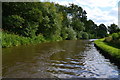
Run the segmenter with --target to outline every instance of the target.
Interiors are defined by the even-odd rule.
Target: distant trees
[[[112,23],[109,27],[108,25],[108,30],[110,34],[119,32],[120,30],[120,29],[117,25],[113,23],[113,25]]]
[[[29,37],[34,38],[35,36],[42,35],[46,38],[58,40],[56,39],[65,39],[63,40],[70,39],[81,39],[98,38],[105,37],[107,33],[107,29],[105,25],[104,24],[100,24],[98,27],[94,22],[95,21],[89,20],[87,18],[87,12],[84,10],[79,6],[74,4],[70,4],[68,7],[66,6],[61,5],[48,2],[18,2],[7,2],[3,3],[3,29],[6,31],[10,31],[8,32],[12,33],[26,37]],[[111,33],[113,33],[119,31],[120,29],[118,29],[117,25],[113,24],[112,24],[108,27],[108,31]]]
[[[105,37],[107,34],[107,29],[105,25],[104,24],[100,24],[98,27],[98,31],[97,29],[98,33],[98,36],[101,37]]]

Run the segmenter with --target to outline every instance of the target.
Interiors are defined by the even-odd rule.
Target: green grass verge
[[[119,49],[107,44],[108,43],[104,42],[104,39],[99,39],[94,41],[97,47],[98,47],[109,54],[110,55],[115,58],[119,60],[120,60],[120,49]]]

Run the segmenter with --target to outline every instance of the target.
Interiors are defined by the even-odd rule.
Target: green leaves
[[[28,18],[26,18],[30,21],[38,22],[42,22],[42,13],[38,8],[34,8],[27,13]]]
[[[74,32],[73,28],[69,27],[70,28],[67,28],[68,37],[66,38],[69,40],[77,40],[76,35],[77,35],[75,31]]]
[[[80,39],[89,39],[89,35],[85,32],[82,32],[82,31],[78,33],[77,38]]]
[[[34,42],[34,44],[44,42],[46,41],[43,35],[39,35],[34,37],[35,38],[25,37],[19,36],[14,34],[10,34],[3,32],[2,35],[2,46],[3,48],[8,47],[16,46],[21,45],[33,44]]]
[[[85,30],[84,23],[83,23],[79,20],[73,20],[72,22],[72,26],[75,31],[78,32]]]
[[[98,36],[103,37],[105,37],[107,34],[107,29],[105,25],[104,24],[100,24],[98,28]]]
[[[115,33],[120,31],[120,29],[117,25],[113,23],[113,25],[112,23],[109,27],[108,25],[108,30],[110,34]]]
[[[36,36],[36,31],[38,30],[38,26],[39,26],[37,23],[33,22],[27,22],[27,27],[25,29],[25,34],[27,37],[31,37],[32,38]]]
[[[9,26],[16,27],[20,28],[24,22],[25,20],[21,17],[17,15],[11,15],[7,17],[6,20],[7,23],[5,23]]]
[[[70,4],[69,6],[65,6],[53,3],[47,2],[32,2],[34,3],[26,2],[22,2],[18,3],[16,2],[14,3],[3,3],[3,29],[6,31],[10,31],[8,32],[13,33],[21,36],[33,38],[41,34],[45,37],[51,39],[55,40],[59,39],[62,40],[61,37],[65,40],[66,39],[84,39],[93,38],[102,37],[106,36],[107,32],[106,26],[103,24],[102,24],[98,26],[91,20],[87,20],[87,16],[85,15],[88,13],[79,6],[74,4]],[[111,26],[116,26],[114,25],[113,25]],[[9,10],[11,11],[8,11]]]

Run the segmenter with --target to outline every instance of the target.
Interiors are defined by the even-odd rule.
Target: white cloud
[[[91,10],[91,8],[85,7],[84,8],[87,12],[87,14],[88,18],[93,20],[94,21],[99,25],[99,24],[104,23],[106,25],[110,25],[112,23],[118,24],[118,12],[117,8],[111,8],[110,10],[106,10],[104,11],[97,7],[96,7]]]
[[[104,23],[106,25],[110,25],[112,23],[118,24],[118,7],[117,3],[118,5],[118,0],[68,0],[70,1],[64,0],[54,0],[56,1],[52,0],[50,0],[56,3],[58,3],[62,5],[69,5],[69,3],[72,3],[80,5],[83,9],[85,9],[87,13],[88,19],[92,19],[93,21],[99,25],[100,23]]]
[[[116,6],[116,2],[117,4],[118,0],[83,0],[85,1],[81,0],[75,0],[75,2],[80,4],[85,5],[92,7],[107,7]]]

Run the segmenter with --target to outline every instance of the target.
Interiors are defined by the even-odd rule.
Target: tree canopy
[[[105,37],[107,34],[107,32],[112,33],[114,33],[120,31],[120,30],[116,24],[112,24],[107,28],[104,24],[100,24],[98,27],[95,22],[90,19],[87,18],[87,13],[83,8],[79,6],[74,4],[70,4],[69,6],[65,6],[53,3],[47,2],[10,2],[6,2],[4,3],[3,4],[3,25],[3,29],[4,31],[8,31],[11,33],[13,33],[21,36],[34,38],[35,36],[42,35],[47,38],[55,39],[59,38],[66,39],[83,39],[94,38],[98,38]]]

